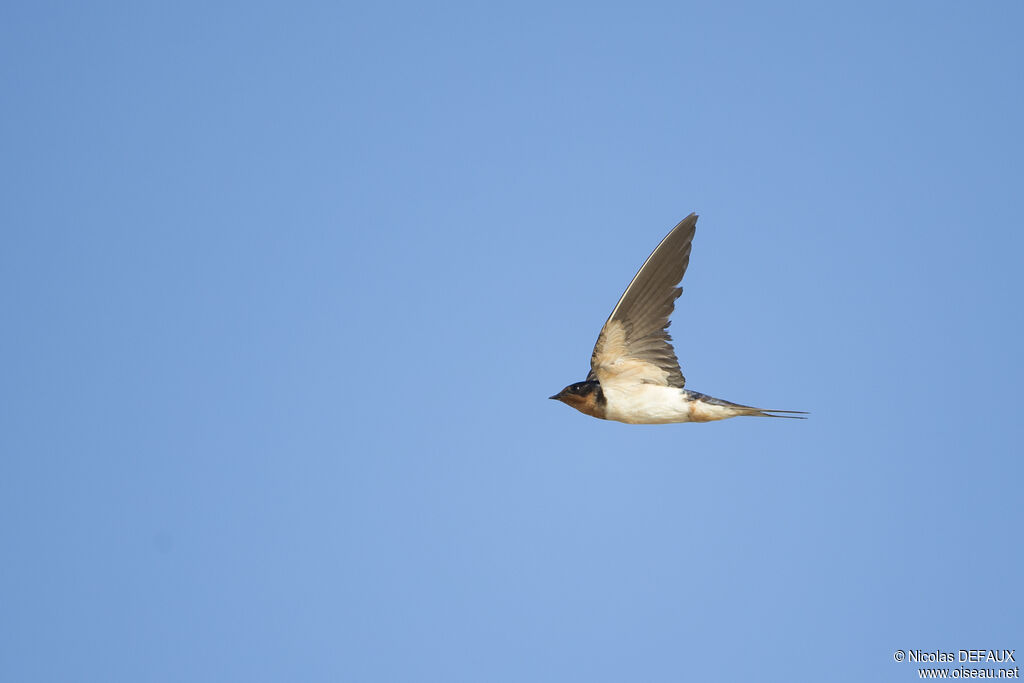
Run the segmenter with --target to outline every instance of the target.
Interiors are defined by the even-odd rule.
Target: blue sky
[[[914,665],[893,662],[894,650],[1024,649],[1021,530],[1021,322],[1024,12],[1018,3],[737,4],[314,4],[10,3],[0,10],[0,160],[0,309],[4,322],[0,384],[0,679],[14,681],[549,681],[916,680]],[[693,210],[702,215],[672,329],[688,387],[740,403],[813,412],[809,421],[739,419],[704,425],[632,426],[592,420],[546,398],[584,375],[599,328],[634,272],[670,227]]]

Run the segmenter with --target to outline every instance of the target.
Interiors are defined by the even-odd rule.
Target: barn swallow
[[[643,264],[623,294],[601,330],[592,354],[590,371],[585,381],[571,384],[550,398],[560,401],[589,416],[633,424],[654,424],[713,421],[739,416],[781,417],[803,419],[804,412],[762,409],[734,403],[685,389],[685,382],[667,330],[674,303],[683,290],[679,285],[688,265],[697,218],[697,214],[691,214],[672,229]]]

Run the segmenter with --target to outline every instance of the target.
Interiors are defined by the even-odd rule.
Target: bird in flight
[[[571,384],[550,398],[560,401],[589,416],[633,424],[654,424],[713,421],[739,416],[781,417],[803,419],[804,412],[762,409],[734,403],[685,389],[685,381],[667,331],[675,300],[683,290],[679,286],[688,265],[697,218],[697,214],[691,214],[674,227],[655,249],[641,267],[611,313],[601,331],[591,357],[591,369],[585,381]]]

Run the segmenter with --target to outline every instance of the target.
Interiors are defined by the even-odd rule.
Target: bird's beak
[[[555,395],[553,395],[549,397],[549,399],[558,400],[560,399],[561,395],[561,393]]]

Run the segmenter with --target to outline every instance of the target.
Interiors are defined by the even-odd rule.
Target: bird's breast
[[[687,400],[685,392],[678,388],[661,385],[636,383],[638,384],[614,384],[603,387],[607,402],[606,407],[606,419],[635,424],[657,424],[687,422],[693,420],[692,402]]]

